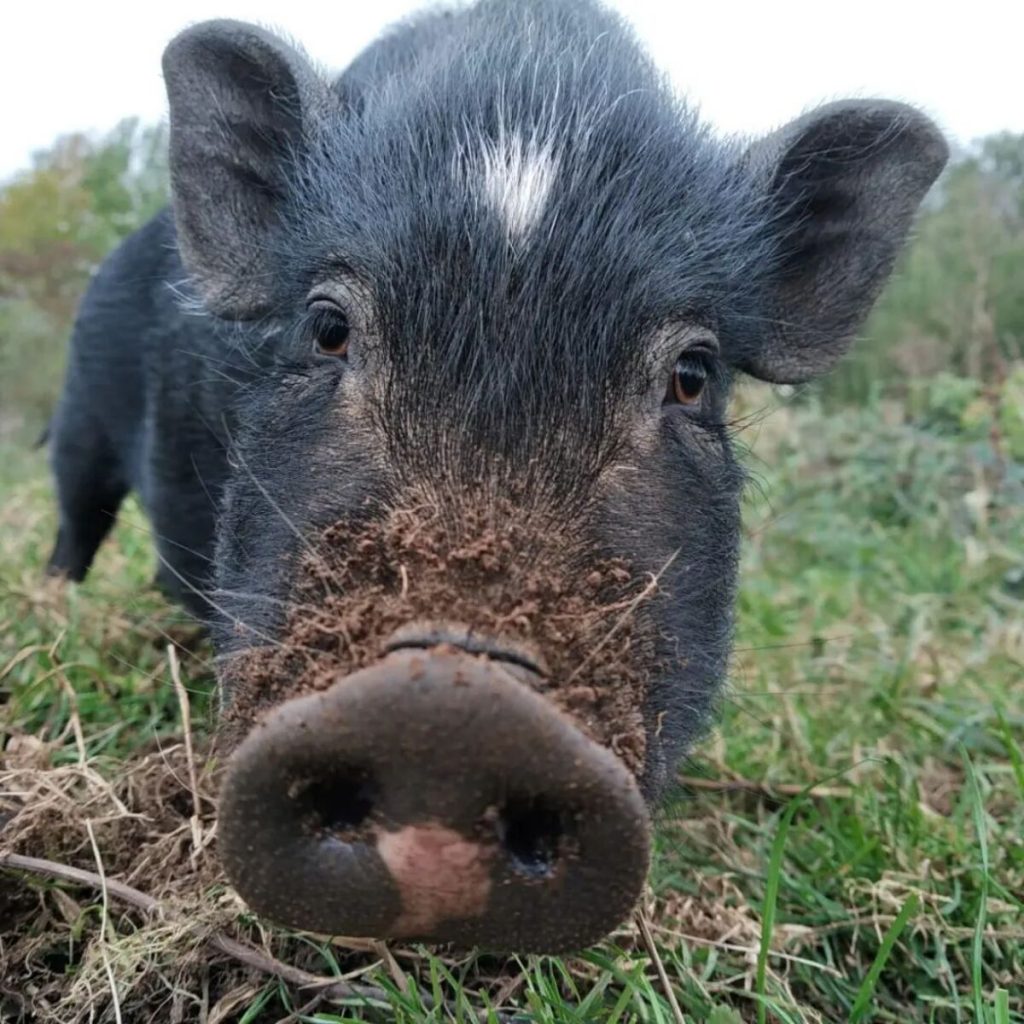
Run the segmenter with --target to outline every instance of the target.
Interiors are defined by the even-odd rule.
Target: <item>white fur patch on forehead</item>
[[[526,141],[518,132],[507,133],[503,130],[496,140],[484,139],[482,153],[469,184],[478,190],[485,203],[501,217],[513,242],[524,240],[540,219],[548,202],[558,167],[550,142],[540,143],[535,136]]]

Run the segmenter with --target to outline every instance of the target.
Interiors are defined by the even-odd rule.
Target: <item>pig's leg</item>
[[[52,457],[59,507],[59,524],[56,542],[47,566],[47,573],[77,581],[83,580],[100,545],[114,524],[120,504],[129,489],[110,444],[96,426],[71,415],[63,418],[56,426],[53,442]]]

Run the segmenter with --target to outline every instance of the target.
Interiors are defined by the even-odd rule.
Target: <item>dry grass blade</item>
[[[410,983],[408,977],[397,961],[386,942],[375,939],[372,943],[372,948],[386,966],[393,980],[400,991],[406,994],[410,992]]]
[[[54,641],[47,652],[61,686],[67,697],[69,704],[69,723],[74,735],[80,766],[88,770],[88,758],[78,705],[77,694],[62,669],[57,659],[57,651],[62,641],[64,634],[63,630]]]
[[[102,925],[100,943],[100,952],[111,992],[112,1004],[117,1024],[122,1024],[122,1013],[116,981],[110,962],[107,950],[107,945],[113,934],[113,929],[110,923],[109,912],[108,887],[99,848],[96,842],[92,821],[87,821],[86,826],[97,867],[99,885],[102,899]]]
[[[350,999],[359,999],[386,1003],[388,999],[385,991],[374,986],[353,984],[330,977],[316,975],[283,963],[253,947],[220,933],[216,933],[206,939],[210,946],[243,964],[260,972],[277,978],[300,989],[316,988],[323,999],[338,1001]],[[0,853],[0,868],[19,870],[67,881],[97,889],[103,894],[105,900],[108,895],[145,911],[168,916],[157,900],[133,887],[107,879],[102,875],[44,859],[8,853]]]
[[[769,798],[781,796],[795,796],[803,793],[807,788],[806,784],[782,783],[764,783],[742,778],[724,779],[711,779],[680,775],[676,780],[682,785],[691,789],[712,792],[744,792]],[[809,795],[820,798],[850,798],[854,791],[845,787],[817,787]]]
[[[324,1001],[324,997],[322,993],[317,993],[310,1001],[303,1006],[296,1009],[280,1020],[275,1024],[291,1024],[296,1021],[300,1021],[309,1016]]]
[[[619,631],[629,620],[641,603],[649,597],[658,588],[661,578],[674,562],[679,553],[678,548],[666,561],[660,570],[652,576],[650,581],[638,595],[630,601],[626,609],[603,638],[595,644],[589,654],[572,673],[566,681],[566,687],[580,676],[599,652]]]
[[[679,1005],[678,1001],[652,935],[645,913],[641,908],[636,915],[636,922],[645,948],[658,974],[664,992],[673,1014],[676,1024],[686,1024],[686,1020]]]
[[[168,644],[166,650],[173,683],[181,711],[182,725],[189,782],[193,803],[193,813],[190,819],[193,847],[191,855],[193,870],[197,869],[197,861],[203,842],[201,822],[201,807],[195,763],[188,692],[181,680],[180,667],[176,650],[173,644]]]
[[[661,925],[655,924],[650,927],[660,935],[702,946],[720,949],[741,954],[748,961],[756,959],[757,951],[755,946],[741,944],[698,936]],[[772,949],[768,954],[773,958],[804,965],[814,970],[823,972],[837,978],[842,978],[844,974],[828,964]]]

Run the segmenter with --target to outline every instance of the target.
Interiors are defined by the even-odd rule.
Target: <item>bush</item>
[[[938,182],[918,222],[917,235],[849,358],[821,387],[826,400],[833,405],[865,402],[874,391],[905,398],[916,381],[942,372],[988,382],[1002,380],[1010,364],[1024,357],[1024,176],[1024,135],[1001,134],[989,137],[955,161]]]
[[[166,133],[162,127],[144,127],[128,119],[98,140],[80,134],[59,138],[50,149],[35,155],[33,166],[0,189],[0,435],[9,436],[38,431],[45,422],[59,389],[66,341],[77,304],[91,274],[117,242],[143,223],[167,202]]]
[[[1007,377],[1001,390],[999,406],[998,422],[1009,456],[1017,461],[1024,464],[1024,363],[1020,363]]]

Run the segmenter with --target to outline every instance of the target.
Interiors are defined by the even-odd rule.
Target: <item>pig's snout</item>
[[[613,753],[591,740],[547,700],[510,673],[526,671],[444,646],[421,650],[403,649],[319,692],[289,700],[265,715],[231,756],[222,791],[218,839],[223,863],[236,889],[256,912],[288,926],[335,935],[407,938],[508,951],[567,951],[598,941],[626,917],[640,894],[649,860],[649,819],[633,776]]]

